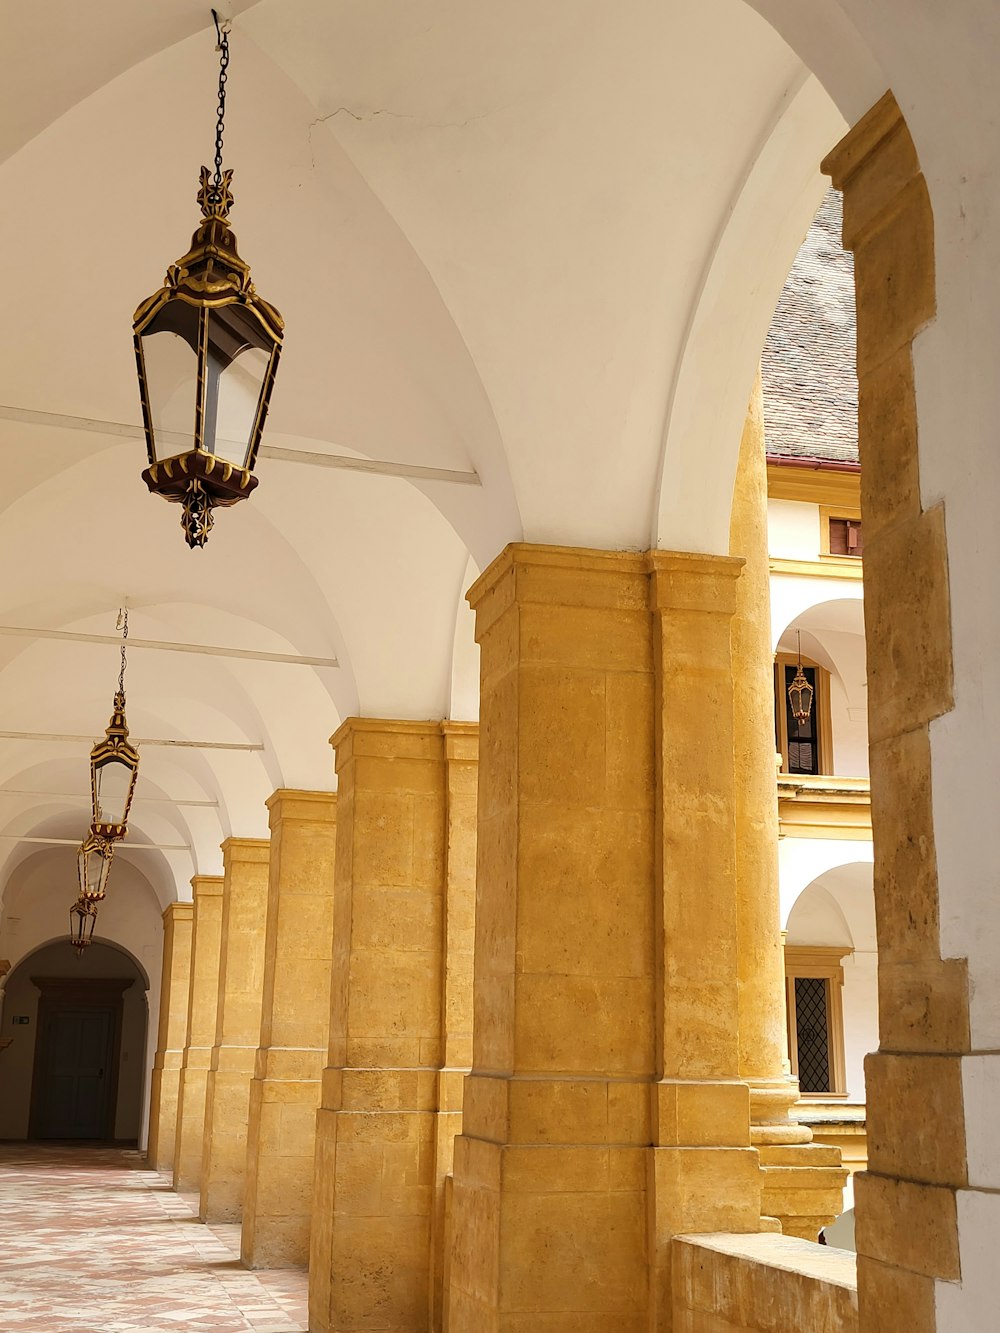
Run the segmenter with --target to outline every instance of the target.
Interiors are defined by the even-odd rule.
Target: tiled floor
[[[247,1271],[239,1263],[239,1226],[201,1226],[187,1200],[172,1192],[168,1179],[146,1169],[138,1152],[118,1149],[0,1143],[0,1333],[144,1333],[148,1330],[213,1330],[217,1333],[253,1330],[257,1333],[299,1333],[307,1328],[306,1273],[297,1270]]]

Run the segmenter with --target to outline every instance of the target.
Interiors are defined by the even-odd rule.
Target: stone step
[[[841,1167],[841,1150],[834,1146],[812,1143],[798,1145],[763,1145],[758,1148],[761,1165],[768,1168],[785,1166],[805,1168],[822,1167]]]

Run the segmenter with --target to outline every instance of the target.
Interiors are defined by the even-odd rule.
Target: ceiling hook
[[[221,18],[217,10],[213,8],[211,11],[217,34],[217,49],[221,49],[224,37],[228,35],[232,28],[232,20],[228,17]]]

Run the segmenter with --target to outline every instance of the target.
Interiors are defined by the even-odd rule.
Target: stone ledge
[[[792,1333],[822,1329],[824,1333],[858,1333],[856,1259],[853,1254],[780,1234],[715,1234],[676,1236],[672,1244],[672,1282],[675,1322],[680,1331],[701,1326],[691,1315],[712,1316],[711,1329]]]

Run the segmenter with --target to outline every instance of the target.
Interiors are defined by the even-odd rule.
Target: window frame
[[[813,701],[817,722],[817,741],[819,752],[819,772],[816,776],[834,777],[832,726],[830,692],[830,672],[816,661],[803,655],[801,659],[803,666],[816,669],[816,689]],[[781,759],[780,771],[782,775],[807,777],[811,775],[790,774],[788,754],[788,730],[785,685],[785,666],[796,666],[799,654],[779,651],[774,656],[774,682],[778,753]]]
[[[786,1012],[786,1041],[792,1077],[798,1079],[798,1044],[795,1003],[795,979],[822,979],[826,984],[827,1018],[827,1036],[831,1090],[824,1092],[801,1093],[801,1100],[808,1102],[848,1099],[849,1094],[847,1086],[842,993],[844,980],[843,959],[855,951],[849,946],[813,946],[791,945],[785,943],[784,950]]]
[[[820,560],[863,560],[863,555],[833,554],[830,550],[830,520],[846,520],[860,524],[862,520],[861,508],[845,505],[833,506],[819,505],[820,521]]]

